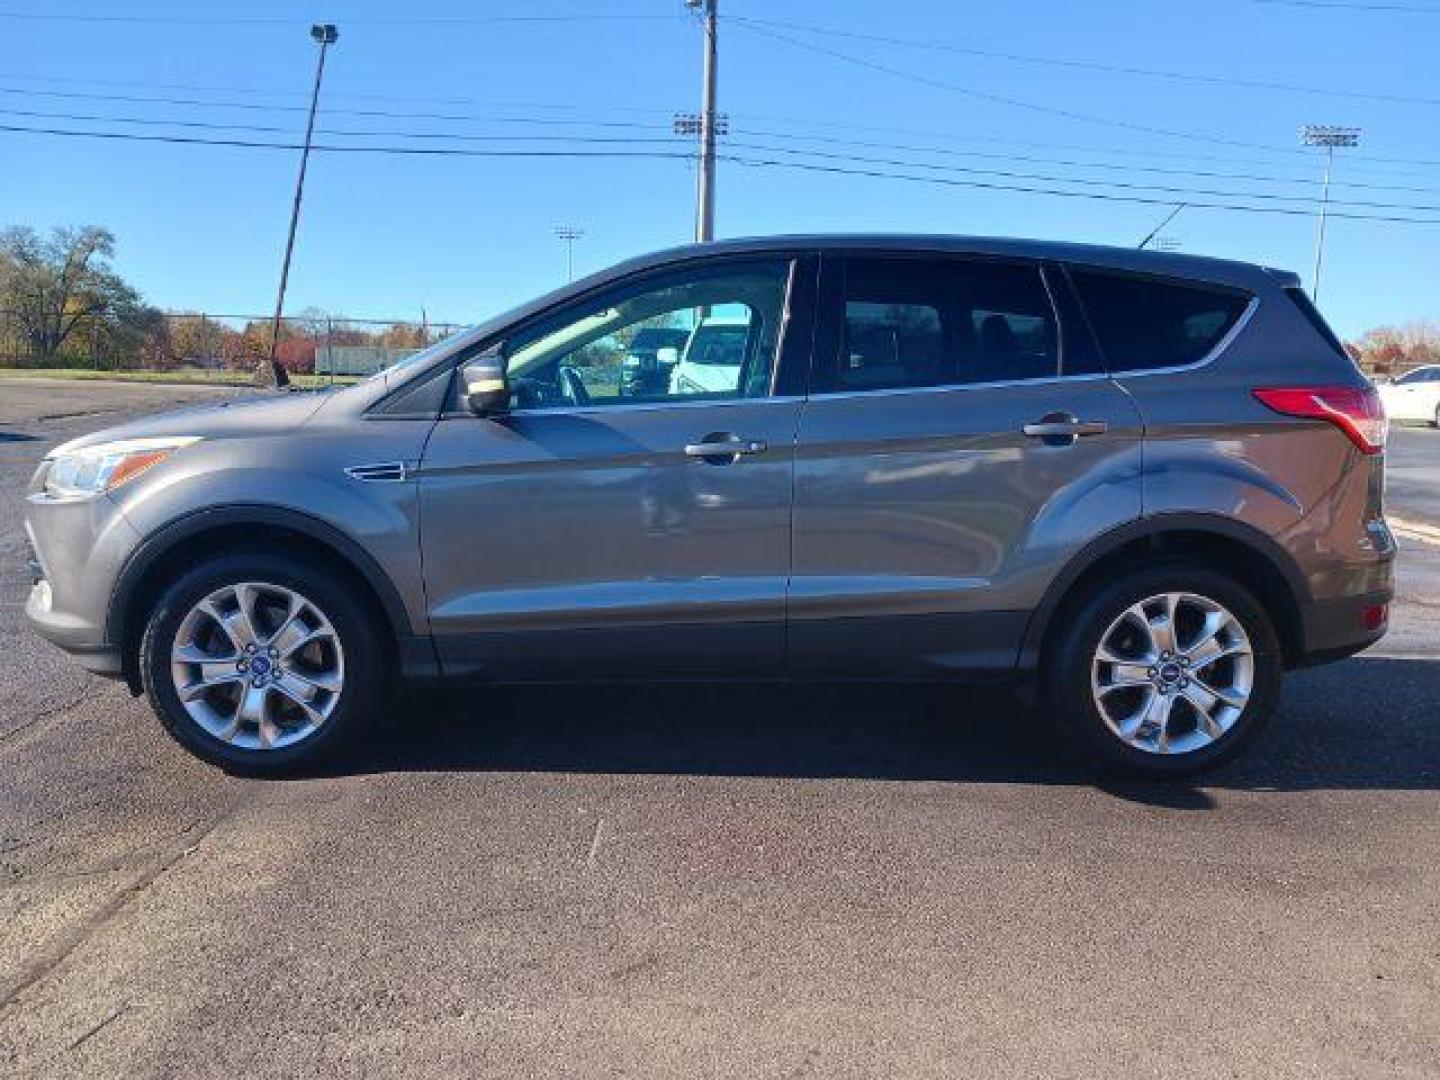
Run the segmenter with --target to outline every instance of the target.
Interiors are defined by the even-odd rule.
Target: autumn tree
[[[106,321],[141,309],[138,295],[109,265],[116,245],[112,234],[103,227],[55,228],[47,238],[24,226],[0,232],[0,303],[33,355],[45,361],[54,358],[72,337],[90,327],[98,328]]]

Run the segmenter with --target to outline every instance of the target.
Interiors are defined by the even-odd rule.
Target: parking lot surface
[[[1435,1076],[1440,1066],[1440,431],[1398,430],[1391,443],[1391,506],[1404,547],[1394,631],[1380,652],[1291,676],[1281,715],[1241,761],[1189,787],[1110,785],[1072,764],[1004,694],[958,689],[742,686],[476,690],[402,699],[384,730],[325,777],[277,783],[233,779],[185,755],[121,685],[95,679],[25,631],[20,495],[38,457],[63,438],[216,391],[3,382],[0,394],[0,1072],[6,1075],[931,1076]]]

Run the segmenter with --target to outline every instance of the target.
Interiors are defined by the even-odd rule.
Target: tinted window
[[[843,291],[843,322],[836,389],[853,390],[944,385],[1054,377],[1058,371],[1056,321],[1038,267],[951,259],[855,258],[846,261]]]
[[[783,260],[713,263],[625,284],[598,296],[589,297],[521,332],[504,345],[515,410],[704,398],[720,399],[768,395],[784,312],[789,263]]]
[[[1249,298],[1237,292],[1098,271],[1071,269],[1071,275],[1111,371],[1126,371],[1181,366],[1199,361],[1213,350],[1240,318]]]

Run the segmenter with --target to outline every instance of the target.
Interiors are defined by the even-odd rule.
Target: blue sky
[[[1168,212],[1167,200],[1294,207],[1318,193],[1319,159],[1298,147],[1298,127],[1309,122],[1363,126],[1363,146],[1338,158],[1335,199],[1437,209],[1336,206],[1337,212],[1431,219],[1436,225],[1332,219],[1320,305],[1346,336],[1378,323],[1440,317],[1440,88],[1432,78],[1440,37],[1440,2],[1369,6],[1274,0],[1097,0],[1091,3],[900,0],[895,3],[721,1],[720,103],[733,128],[721,153],[753,159],[1155,199],[1150,205],[721,162],[717,233],[722,236],[807,230],[908,230],[1034,236],[1133,245]],[[280,142],[298,140],[314,61],[309,22],[335,20],[342,35],[328,62],[317,141],[327,144],[683,153],[690,144],[670,135],[671,114],[698,106],[700,31],[679,0],[335,3],[307,11],[292,3],[205,4],[136,0],[125,3],[16,0],[0,9],[0,125]],[[682,158],[521,158],[317,153],[313,158],[286,310],[317,306],[342,315],[473,321],[560,282],[566,264],[554,225],[578,224],[577,272],[689,238],[693,226],[694,166]],[[155,305],[230,314],[264,313],[271,304],[297,163],[293,151],[65,138],[0,131],[0,224],[104,223],[119,237],[118,266]],[[1189,207],[1163,232],[1186,250],[1311,271],[1314,218]],[[426,134],[466,135],[464,143],[415,137]],[[1169,77],[1095,68],[1164,71]]]

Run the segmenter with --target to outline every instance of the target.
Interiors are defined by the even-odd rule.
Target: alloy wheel
[[[1101,637],[1092,664],[1091,688],[1094,703],[1109,730],[1128,746],[1146,753],[1168,755],[1192,752],[1213,744],[1232,728],[1244,712],[1255,686],[1255,655],[1248,635],[1237,617],[1215,600],[1190,592],[1167,592],[1136,602],[1114,619]]]
[[[245,582],[219,588],[195,604],[180,623],[171,649],[171,670],[175,692],[190,717],[210,735],[240,749],[272,750],[294,745],[314,735],[335,710],[344,688],[344,656],[340,638],[327,616],[310,599],[287,587],[262,582]]]

